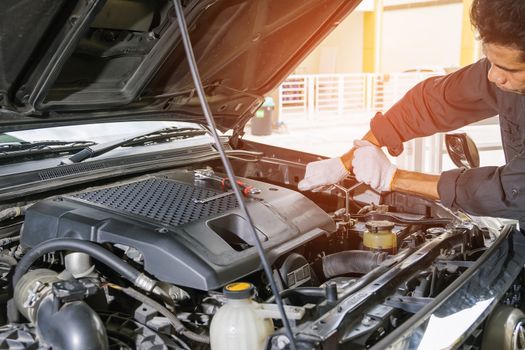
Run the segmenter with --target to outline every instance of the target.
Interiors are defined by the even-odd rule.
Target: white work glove
[[[357,148],[354,152],[352,161],[353,171],[357,180],[365,183],[369,185],[373,188],[379,191],[390,191],[392,181],[397,169],[395,165],[392,164],[380,148],[367,141],[361,140],[355,140],[353,145]]]
[[[324,160],[312,162],[307,164],[304,179],[299,182],[298,187],[301,191],[311,190],[322,186],[331,185],[339,182],[345,178],[348,174],[348,172],[344,166],[340,158],[333,158]]]

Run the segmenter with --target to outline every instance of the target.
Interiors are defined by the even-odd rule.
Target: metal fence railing
[[[427,72],[409,72],[405,73],[375,74],[362,73],[342,74],[291,75],[280,85],[278,107],[279,119],[287,121],[302,121],[306,119],[313,122],[324,122],[335,119],[343,119],[351,123],[367,123],[367,117],[372,117],[377,111],[386,111],[395,103],[412,87],[423,80],[439,73]],[[442,135],[438,134],[434,136],[410,141],[405,144],[405,151],[402,156],[396,159],[397,165],[403,168],[423,171],[438,172],[442,166],[442,157],[428,156],[428,154],[442,154]],[[349,119],[358,114],[359,118]]]
[[[314,86],[310,82],[312,76],[302,75],[291,75],[279,87],[279,102],[278,100],[279,115],[285,116],[308,116],[311,107],[307,105],[309,101],[314,101],[313,93],[309,93],[309,89]]]
[[[354,74],[326,74],[304,75],[291,75],[279,86],[279,98],[278,105],[280,118],[299,116],[311,119],[324,114],[337,115],[341,116],[354,112],[368,112],[385,111],[407,92],[414,85],[428,77],[436,75],[438,73],[402,73],[380,74],[356,73]]]

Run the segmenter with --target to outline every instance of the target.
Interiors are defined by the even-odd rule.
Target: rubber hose
[[[174,328],[177,333],[182,335],[194,341],[201,343],[209,344],[210,340],[208,336],[195,333],[187,329],[182,323],[175,315],[162,305],[156,301],[149,297],[132,288],[116,288],[129,296],[153,308],[168,319]]]
[[[14,207],[12,208],[5,209],[1,211],[0,212],[0,221],[2,221],[13,218],[19,215],[20,215],[20,208],[18,207]]]
[[[38,307],[36,324],[38,336],[41,339],[54,350],[106,350],[110,349],[108,342],[107,331],[98,314],[83,301],[68,302],[56,310],[56,300],[52,295],[43,299]]]
[[[26,210],[33,204],[29,204],[24,206],[18,207],[13,207],[5,209],[0,211],[0,221],[2,221],[24,215],[25,215]]]
[[[392,214],[374,213],[363,214],[365,215],[358,214],[350,216],[355,219],[360,219],[366,222],[376,220],[384,220],[391,221],[395,223],[403,224],[408,225],[424,225],[445,226],[451,223],[452,221],[451,219],[447,218],[409,219],[403,218]]]
[[[56,251],[63,250],[68,250],[81,252],[85,253],[116,271],[125,278],[134,284],[141,272],[136,269],[106,249],[94,243],[87,241],[75,239],[67,239],[59,238],[46,241],[34,247],[23,256],[18,263],[13,278],[13,289],[22,276],[36,260],[45,254]]]
[[[351,251],[344,251],[326,256],[322,259],[323,271],[326,278],[329,278],[345,274],[352,273],[365,274],[371,271],[387,258],[388,254],[385,252],[378,252],[358,250]]]

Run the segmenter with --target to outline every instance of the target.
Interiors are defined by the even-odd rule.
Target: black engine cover
[[[118,244],[135,248],[142,253],[145,270],[160,280],[182,286],[205,290],[216,289],[262,268],[245,220],[241,215],[234,194],[204,203],[195,203],[194,199],[204,199],[223,192],[220,186],[212,181],[194,179],[191,171],[181,171],[167,177],[148,177],[135,181],[41,201],[30,207],[27,212],[21,239],[23,245],[31,247],[53,238],[75,238],[101,243]],[[335,231],[335,224],[327,214],[311,201],[298,192],[252,180],[242,179],[247,183],[260,189],[261,193],[246,199],[247,206],[270,262],[289,251],[320,235]]]

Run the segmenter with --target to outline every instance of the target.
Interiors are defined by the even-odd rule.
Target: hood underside
[[[123,120],[167,119],[202,122],[203,118],[180,39],[172,2],[165,0],[94,0],[82,1],[60,0],[5,0],[0,6],[0,132],[47,126]],[[189,32],[204,87],[218,126],[221,130],[241,129],[261,103],[263,95],[276,87],[293,69],[360,1],[356,0],[196,0],[183,2]]]

